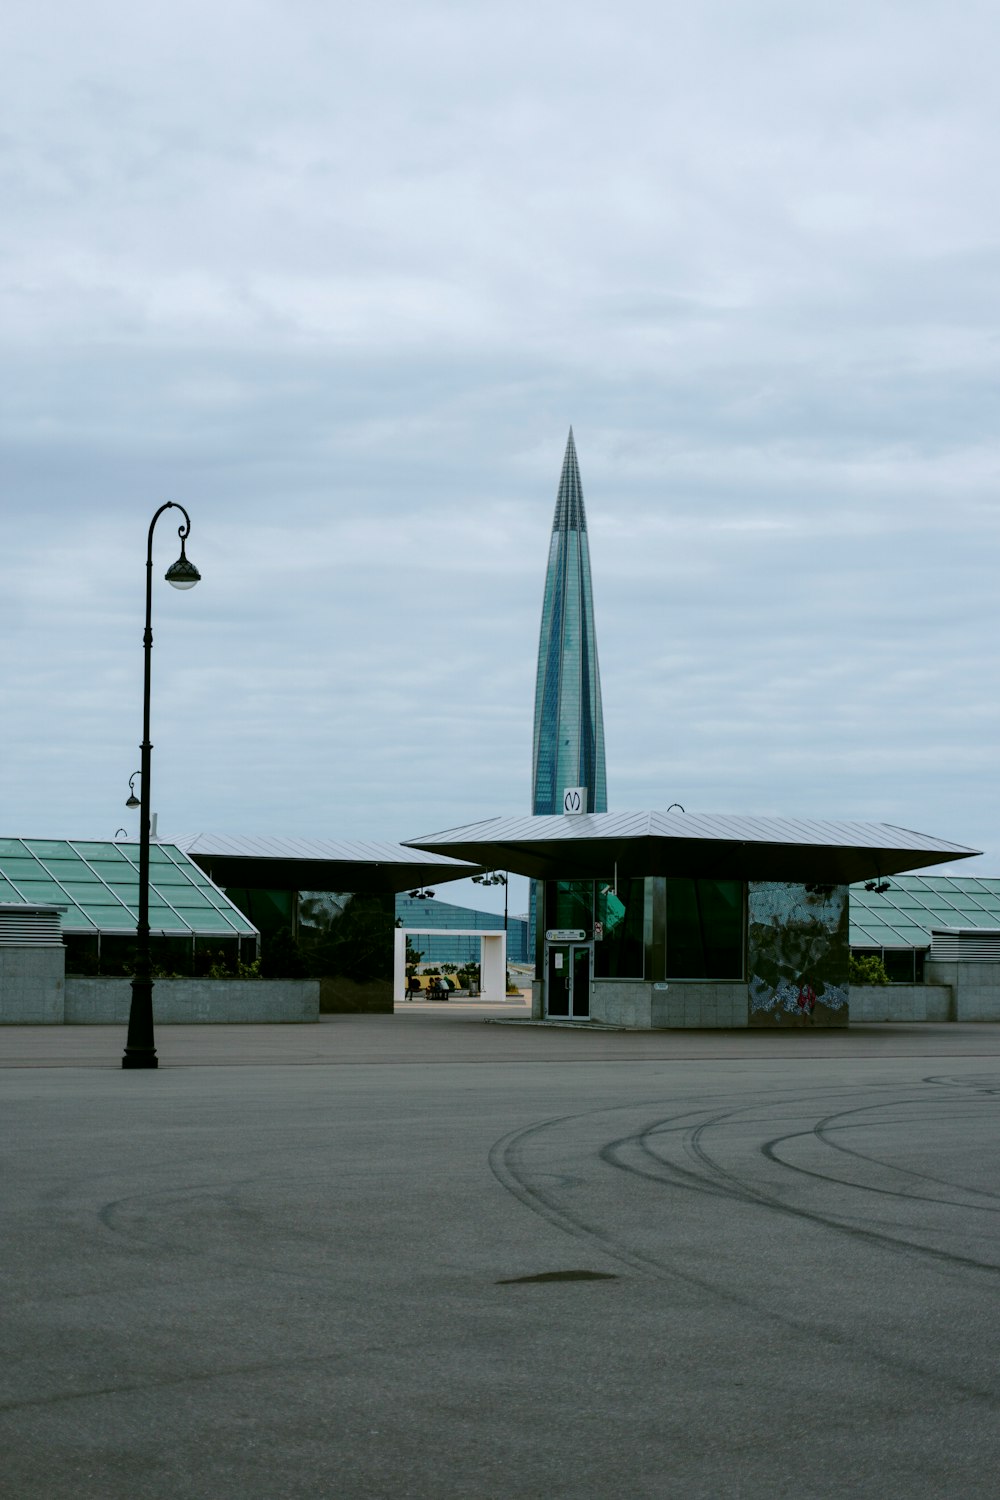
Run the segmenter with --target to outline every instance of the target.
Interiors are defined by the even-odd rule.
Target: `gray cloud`
[[[998,870],[1000,821],[987,790],[996,740],[997,392],[996,16],[988,5],[752,6],[374,5],[361,12],[260,2],[227,7],[15,4],[6,20],[0,299],[2,514],[7,587],[0,615],[4,731],[0,799],[11,832],[111,833],[138,744],[145,528],[165,498],[188,505],[203,585],[184,597],[162,587],[155,599],[155,792],[163,827],[407,836],[528,805],[531,706],[542,576],[565,429],[574,422],[590,519],[612,807],[664,805],[885,818],[983,847]],[[176,545],[166,516],[156,532],[159,573]]]

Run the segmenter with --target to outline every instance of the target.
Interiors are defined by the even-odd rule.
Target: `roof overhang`
[[[407,841],[409,846],[542,880],[604,878],[617,871],[618,876],[649,876],[847,883],[971,857],[980,851],[886,824],[646,812],[627,814],[563,815],[490,820]]]
[[[402,845],[342,842],[284,838],[255,838],[203,833],[173,840],[215,883],[221,887],[305,891],[352,892],[356,894],[392,894],[415,887],[454,881],[480,872],[481,867],[443,855],[430,857]]]

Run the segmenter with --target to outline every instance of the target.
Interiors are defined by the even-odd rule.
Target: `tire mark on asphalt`
[[[986,1273],[992,1276],[1000,1275],[1000,1265],[930,1246],[787,1202],[761,1188],[751,1186],[724,1167],[709,1153],[702,1140],[704,1131],[721,1120],[708,1120],[691,1131],[687,1145],[717,1183],[724,1185],[730,1196],[745,1203],[749,1201],[788,1217],[818,1225],[896,1252],[925,1256],[936,1261]],[[663,1160],[649,1145],[649,1136],[659,1133],[655,1127],[636,1136],[636,1144],[659,1164]],[[757,1154],[766,1156],[770,1141],[757,1148]],[[787,1164],[773,1155],[770,1159],[787,1171]],[[743,1112],[737,1109],[726,1118],[731,1118]],[[637,1170],[623,1163],[618,1163],[626,1170]],[[786,1137],[775,1137],[779,1141]]]
[[[937,1384],[996,1410],[997,1390],[890,1353],[861,1338],[790,1313],[751,1293],[740,1292],[632,1247],[575,1211],[553,1201],[543,1188],[529,1180],[531,1174],[523,1159],[525,1147],[556,1127],[643,1106],[632,1104],[545,1119],[500,1138],[490,1150],[490,1167],[498,1182],[529,1209],[572,1238],[597,1245],[602,1252],[664,1282],[678,1282],[696,1288],[712,1298],[777,1323],[793,1333],[836,1349],[848,1348],[894,1376],[905,1375]],[[897,1253],[914,1252],[964,1271],[984,1269],[993,1274],[1000,1268],[895,1239],[877,1232],[853,1227],[808,1210],[800,1210],[742,1183],[691,1140],[713,1124],[723,1123],[760,1106],[759,1102],[716,1113],[693,1128],[679,1124],[705,1111],[694,1110],[656,1120],[642,1130],[605,1144],[596,1157],[614,1168],[665,1189],[684,1188],[720,1196],[846,1234],[849,1238]],[[650,1147],[651,1136],[678,1135],[712,1177],[707,1181],[691,1170],[666,1161]],[[653,1169],[622,1160],[621,1152],[635,1146],[654,1164]],[[783,1107],[816,1101],[813,1093],[806,1099],[781,1100]],[[664,1176],[664,1169],[681,1177]]]
[[[889,1106],[879,1104],[860,1107],[824,1117],[809,1130],[793,1132],[766,1142],[762,1149],[767,1156],[783,1169],[810,1176],[857,1191],[894,1197],[904,1201],[922,1202],[989,1213],[1000,1213],[1000,1195],[985,1189],[961,1187],[943,1178],[908,1167],[901,1166],[857,1149],[835,1139],[834,1134],[839,1131],[849,1132],[858,1129],[856,1125],[842,1123],[853,1116],[871,1113]],[[814,1137],[829,1148],[883,1171],[952,1190],[970,1197],[982,1197],[993,1201],[989,1204],[961,1202],[955,1197],[949,1198],[862,1183],[790,1162],[778,1154],[776,1148],[789,1140]],[[911,1101],[894,1101],[903,1104],[927,1102],[923,1099]],[[884,1121],[880,1123],[911,1123]]]

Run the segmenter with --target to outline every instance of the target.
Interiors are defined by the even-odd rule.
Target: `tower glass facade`
[[[544,591],[536,683],[533,742],[532,811],[537,815],[561,813],[566,788],[587,787],[587,812],[606,812],[607,804],[603,718],[585,509],[573,432],[570,428],[557,497]]]

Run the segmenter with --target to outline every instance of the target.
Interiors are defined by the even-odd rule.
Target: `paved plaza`
[[[0,1491],[11,1500],[350,1500],[420,1500],[807,1499],[830,1496],[995,1498],[1000,1467],[1000,1136],[1000,1026],[857,1027],[837,1032],[625,1033],[482,1024],[517,1007],[412,1005],[391,1016],[328,1017],[318,1026],[160,1027],[157,1072],[121,1072],[122,1027],[0,1028],[3,1211]]]

